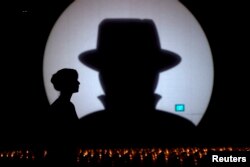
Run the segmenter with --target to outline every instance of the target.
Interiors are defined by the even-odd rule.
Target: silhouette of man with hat
[[[156,27],[153,21],[148,19],[141,20],[139,19],[105,19],[100,24],[98,34],[97,49],[87,51],[80,54],[79,58],[82,63],[99,72],[99,78],[105,94],[99,97],[105,106],[104,110],[95,112],[81,118],[81,124],[85,133],[89,137],[83,139],[88,143],[114,144],[129,143],[136,144],[146,142],[148,145],[148,139],[155,137],[155,140],[150,140],[150,143],[161,142],[166,142],[173,143],[180,140],[174,140],[180,138],[183,130],[190,130],[194,128],[193,123],[186,119],[177,115],[161,111],[155,109],[156,104],[161,96],[154,94],[159,77],[159,73],[169,69],[180,63],[181,59],[177,54],[170,51],[161,49]]]

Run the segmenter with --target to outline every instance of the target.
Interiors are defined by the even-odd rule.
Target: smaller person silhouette
[[[49,149],[48,156],[50,161],[54,165],[59,166],[63,165],[64,166],[73,166],[76,162],[76,141],[77,137],[76,135],[77,129],[78,117],[75,110],[74,104],[70,101],[73,93],[78,92],[80,82],[78,80],[78,74],[76,70],[72,69],[65,68],[58,71],[52,76],[51,81],[55,89],[61,92],[59,96],[51,105],[49,110],[51,115],[50,119],[51,131],[51,139],[49,145]]]

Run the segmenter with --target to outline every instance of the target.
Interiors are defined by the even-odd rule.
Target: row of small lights
[[[35,160],[37,157],[34,152],[30,150],[25,150],[21,149],[19,150],[4,151],[0,151],[0,160],[3,159],[16,160],[20,159],[18,160]],[[44,150],[42,156],[42,158],[45,158],[47,155],[47,150]]]
[[[34,160],[35,159],[35,155],[29,150],[14,150],[12,151],[6,151],[0,152],[0,158],[3,159],[7,159],[5,158],[10,159],[30,159]]]
[[[166,148],[128,148],[130,149],[124,148],[102,149],[88,149],[80,148],[78,154],[78,159],[88,158],[89,159],[96,157],[100,159],[104,156],[112,158],[117,156],[120,158],[126,156],[128,156],[131,161],[134,158],[138,155],[139,155],[141,160],[142,160],[151,155],[152,160],[157,160],[158,155],[164,155],[166,160],[168,159],[170,155],[174,155],[180,158],[183,157],[184,152],[186,157],[191,156],[196,155],[196,158],[202,159],[203,157],[207,155],[208,151],[250,151],[250,147],[213,147],[209,148],[189,147],[181,147],[179,148],[170,148],[172,149]],[[3,159],[19,159],[34,160],[38,158],[32,150],[14,150],[10,151],[0,151],[0,160]],[[46,158],[48,151],[45,149],[39,158]]]
[[[167,158],[170,154],[174,154],[178,156],[182,154],[183,153],[187,153],[187,157],[188,156],[195,153],[199,153],[201,155],[199,156],[206,155],[208,150],[207,148],[202,149],[202,150],[198,148],[176,148],[172,149],[152,148],[134,148],[128,149],[125,148],[121,149],[80,149],[80,156],[83,157],[93,157],[98,154],[101,159],[103,155],[108,155],[108,157],[112,157],[116,155],[119,157],[126,156],[124,155],[129,155],[130,159],[132,160],[136,155],[140,155],[140,156],[142,160],[149,155],[151,155],[154,161],[160,154],[161,154],[166,156]]]
[[[155,162],[157,161],[159,156],[161,155],[161,158],[165,158],[166,163],[170,157],[170,156],[174,154],[181,164],[183,162],[185,157],[182,156],[182,153],[186,153],[186,156],[189,156],[195,154],[193,153],[198,153],[199,158],[201,158],[205,155],[206,155],[208,150],[206,149],[200,150],[197,148],[185,148],[187,149],[182,148],[168,149],[154,148],[148,149],[150,148],[142,148],[134,149],[136,148],[130,149],[94,149],[80,150],[80,155],[78,159],[78,162],[86,158],[87,162],[91,162],[94,159],[102,160],[103,156],[109,159],[113,159],[115,157],[117,158],[121,158],[125,157],[131,161],[132,161],[137,157],[139,157],[141,162],[142,162],[146,159],[153,161],[151,162]],[[193,163],[197,164],[197,160],[195,158]]]

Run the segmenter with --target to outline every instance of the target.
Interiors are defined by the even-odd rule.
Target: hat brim
[[[181,57],[177,54],[167,50],[162,50],[161,48],[161,50],[157,52],[154,58],[150,61],[152,66],[159,72],[167,70],[177,65],[181,62]],[[101,70],[105,65],[105,57],[100,55],[103,53],[101,53],[97,50],[93,49],[95,50],[91,50],[81,53],[79,56],[79,60],[85,65],[97,71],[101,71]]]

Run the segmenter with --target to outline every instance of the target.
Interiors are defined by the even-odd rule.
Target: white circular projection
[[[78,58],[79,54],[85,51],[96,48],[98,26],[101,21],[106,18],[128,18],[151,19],[155,22],[158,32],[160,38],[161,48],[174,52],[180,55],[182,59],[181,63],[173,68],[160,74],[160,78],[156,92],[162,96],[161,100],[157,103],[157,109],[176,114],[191,120],[194,124],[198,124],[205,112],[209,103],[212,91],[213,83],[213,61],[209,45],[205,35],[199,24],[193,16],[181,3],[176,0],[86,0],[77,0],[66,9],[59,18],[52,30],[47,42],[44,58],[43,71],[46,94],[51,104],[58,96],[58,92],[53,87],[50,81],[52,74],[62,68],[75,68],[79,73],[79,77],[80,85],[79,92],[73,95],[72,101],[75,105],[78,117],[80,118],[91,112],[103,109],[104,107],[97,97],[104,93],[99,82],[98,73],[82,64]],[[175,104],[185,104],[185,110],[181,112],[176,112]]]

